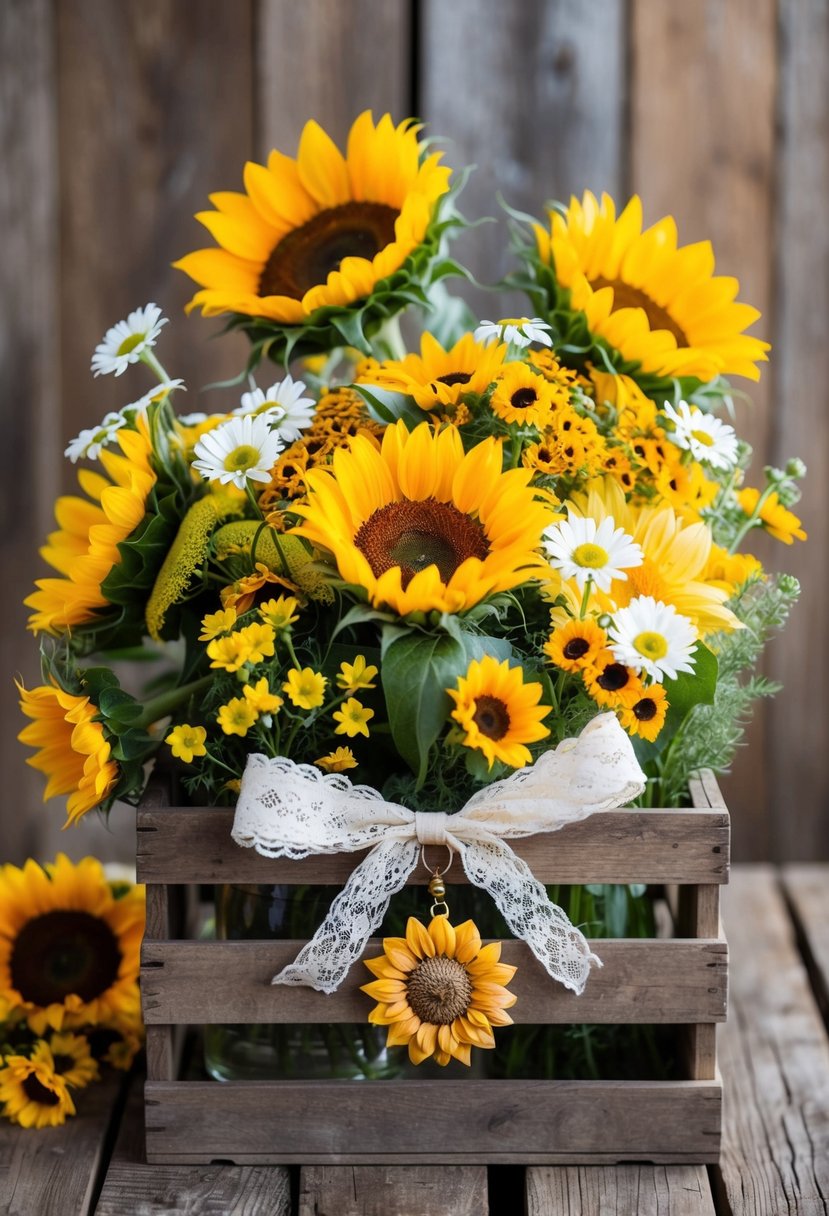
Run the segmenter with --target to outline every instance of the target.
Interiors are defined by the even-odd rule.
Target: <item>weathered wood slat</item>
[[[511,1014],[520,1023],[682,1023],[724,1020],[727,970],[726,942],[635,939],[591,941],[604,966],[593,971],[584,993],[579,996],[552,982],[523,941],[504,941],[501,960],[519,966],[510,988],[519,999]],[[373,978],[363,966],[356,965],[338,991],[328,996],[300,986],[270,985],[271,976],[295,958],[302,941],[166,942],[144,941],[141,978],[144,1019],[150,1024],[245,1022],[363,1022],[371,1005],[359,986]],[[364,955],[370,958],[382,953],[382,941],[372,938]]]
[[[568,825],[555,833],[511,841],[514,851],[528,863],[541,882],[576,883],[631,882],[726,883],[729,863],[729,816],[722,811],[670,810],[616,810],[597,813],[581,822]],[[180,883],[185,872],[190,883],[237,883],[343,884],[364,854],[311,857],[301,862],[264,858],[254,850],[234,846],[230,836],[233,808],[177,808],[138,811],[138,881],[150,883]],[[432,876],[420,866],[411,877],[411,883],[426,884]],[[465,883],[466,877],[456,860],[451,873],[452,883]]]
[[[487,1216],[489,1210],[486,1167],[448,1166],[440,1167],[412,1166],[404,1168],[392,1166],[310,1166],[302,1167],[300,1178],[299,1216],[439,1216]]]
[[[800,934],[814,990],[825,1021],[829,1024],[829,866],[791,865],[782,870],[783,885]]]
[[[38,1130],[24,1130],[0,1119],[0,1212],[16,1216],[85,1216],[92,1211],[91,1204],[104,1162],[105,1139],[118,1103],[123,1076],[114,1074],[74,1096],[78,1113],[61,1127]]]
[[[655,1166],[621,1165],[614,1168],[600,1167],[529,1167],[526,1173],[526,1216],[634,1216],[703,1216],[715,1216],[715,1209],[707,1172],[704,1166]]]
[[[238,1163],[363,1164],[476,1164],[481,1163],[602,1164],[628,1160],[679,1163],[715,1162],[719,1153],[721,1087],[709,1082],[609,1082],[450,1080],[365,1082],[348,1086],[340,1082],[146,1083],[147,1157],[152,1162],[206,1162],[220,1158]],[[597,1119],[602,1131],[597,1143]]]
[[[720,1180],[733,1216],[779,1216],[783,1212],[803,1216],[825,1212],[829,1186],[829,1121],[826,1117],[826,1096],[829,1092],[829,1045],[794,938],[794,929],[781,896],[774,870],[758,867],[737,870],[724,902],[724,919],[734,957],[739,960],[732,973],[729,1021],[720,1031],[720,1067],[727,1096]]]
[[[151,1166],[146,1163],[144,1144],[143,1086],[137,1078],[132,1084],[112,1157],[95,1211],[95,1216],[123,1216],[134,1213],[138,1216],[167,1216],[171,1213],[185,1211],[188,1216],[214,1216],[232,1213],[236,1216],[291,1216],[290,1177],[287,1169],[244,1166],[189,1167],[185,1166]]]

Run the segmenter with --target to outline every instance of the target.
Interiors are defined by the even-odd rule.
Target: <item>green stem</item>
[[[213,683],[215,677],[212,673],[195,681],[160,694],[146,703],[142,714],[135,724],[139,729],[145,729],[155,722],[167,716],[176,708],[194,694],[206,688]]]
[[[586,581],[579,614],[579,619],[582,620],[585,618],[588,604],[592,589],[593,581],[589,576]]]
[[[738,531],[729,549],[729,554],[734,554],[745,536],[755,525],[759,518],[763,506],[773,492],[775,487],[769,483],[760,495],[753,511],[744,524]]]
[[[387,319],[372,340],[372,350],[380,360],[384,358],[399,360],[405,358],[407,352],[400,329],[399,315],[395,314]]]
[[[152,370],[162,384],[169,382],[170,378],[160,362],[150,349],[145,349],[139,357],[142,362]]]

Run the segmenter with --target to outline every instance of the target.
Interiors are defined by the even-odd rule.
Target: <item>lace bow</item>
[[[584,938],[508,844],[507,839],[554,831],[598,811],[626,804],[643,790],[645,780],[628,738],[612,713],[595,717],[578,736],[541,755],[535,763],[481,789],[455,814],[414,812],[386,800],[372,787],[353,785],[343,774],[327,774],[283,757],[248,756],[231,835],[236,843],[270,857],[299,859],[312,855],[370,850],[351,875],[315,935],[271,982],[282,984],[302,984],[330,994],[337,989],[383,919],[392,896],[404,887],[425,846],[444,845],[459,855],[469,882],[489,892],[514,935],[524,940],[551,976],[578,994],[583,991],[591,965],[601,965]]]

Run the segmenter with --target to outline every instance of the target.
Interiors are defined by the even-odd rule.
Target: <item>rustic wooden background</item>
[[[195,387],[239,371],[245,348],[233,338],[211,343],[212,324],[181,314],[191,286],[169,263],[204,240],[192,216],[211,190],[240,188],[243,161],[276,147],[293,152],[304,119],[314,116],[340,139],[360,109],[419,115],[449,141],[448,163],[480,165],[462,200],[468,215],[494,214],[496,189],[518,207],[538,213],[543,199],[591,189],[642,193],[647,219],[674,212],[684,241],[712,238],[721,272],[739,275],[743,296],[765,314],[757,330],[774,343],[773,361],[737,423],[755,446],[757,466],[801,454],[810,472],[802,513],[811,536],[808,546],[773,548],[775,562],[802,578],[805,593],[789,630],[769,651],[767,671],[787,684],[785,692],[759,714],[725,786],[734,815],[736,859],[829,857],[827,711],[829,638],[822,614],[829,590],[827,487],[829,483],[829,225],[829,5],[823,0],[410,0],[4,0],[0,6],[0,188],[0,389],[2,396],[0,568],[5,608],[0,647],[2,694],[0,857],[47,856],[56,846],[117,856],[129,851],[130,811],[122,812],[114,835],[92,819],[60,837],[61,804],[40,805],[41,779],[25,766],[11,673],[34,679],[38,665],[20,601],[39,571],[35,548],[50,527],[52,498],[73,480],[61,453],[67,439],[143,390],[137,378],[91,380],[90,352],[107,327],[137,305],[155,299],[172,319],[159,349],[166,366],[192,386],[186,409],[200,408]],[[481,227],[459,248],[481,278],[492,281],[507,267],[502,224]],[[484,315],[500,314],[490,295],[477,301]]]

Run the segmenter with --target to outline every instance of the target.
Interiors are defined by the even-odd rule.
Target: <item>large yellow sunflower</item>
[[[60,853],[53,864],[43,868],[30,859],[21,869],[9,864],[0,869],[0,1005],[5,1017],[24,1014],[33,1032],[41,1036],[47,1028],[65,1030],[120,1018],[134,1023],[140,1016],[138,984],[139,954],[144,925],[144,887],[133,886],[116,898],[99,862],[89,856],[76,864]]]
[[[111,758],[111,748],[100,722],[95,720],[98,710],[88,697],[71,694],[56,685],[44,685],[28,690],[18,683],[17,687],[21,695],[20,708],[32,721],[18,735],[19,741],[39,749],[26,763],[44,773],[48,779],[43,801],[55,796],[67,794],[67,826],[104,801],[119,780],[119,767]]]
[[[100,585],[121,558],[118,545],[132,533],[144,517],[147,498],[157,479],[148,461],[152,450],[146,431],[122,429],[115,435],[122,454],[102,449],[99,459],[109,477],[90,470],[79,470],[77,479],[88,498],[65,496],[57,500],[55,512],[59,530],[50,534],[40,555],[64,577],[37,580],[35,591],[24,602],[34,610],[29,619],[29,628],[34,632],[57,633],[92,620],[100,609],[109,607]]]
[[[490,769],[496,759],[515,768],[523,767],[533,759],[525,744],[540,740],[551,732],[542,722],[552,707],[539,703],[543,692],[542,685],[536,682],[524,683],[522,668],[510,666],[507,660],[499,661],[488,654],[482,660],[472,660],[465,675],[458,679],[457,688],[445,690],[456,705],[451,716],[459,725],[464,746],[480,750],[487,759]]]
[[[209,316],[230,312],[290,325],[299,324],[325,306],[346,306],[371,294],[377,283],[395,273],[425,238],[439,198],[448,191],[450,170],[439,165],[440,152],[421,158],[417,124],[405,121],[396,127],[388,113],[375,125],[368,110],[352,124],[345,157],[316,122],[307,122],[302,132],[296,160],[272,150],[266,167],[249,161],[244,170],[245,193],[221,192],[209,196],[216,209],[196,215],[220,247],[193,251],[174,264],[202,286],[189,303]]]
[[[569,307],[584,314],[590,333],[618,351],[624,360],[640,364],[642,371],[662,377],[687,376],[709,381],[719,374],[736,374],[759,380],[758,363],[766,360],[769,344],[742,332],[759,318],[759,311],[735,299],[740,285],[734,277],[714,276],[714,255],[709,241],[679,247],[675,220],[668,215],[643,232],[641,200],[635,195],[617,218],[613,200],[604,193],[600,204],[589,190],[580,201],[573,197],[564,215],[550,211],[550,231],[534,226],[540,260],[551,265],[560,286],[570,291]]]
[[[446,350],[431,334],[423,333],[420,354],[411,353],[398,361],[387,361],[374,365],[367,365],[359,376],[358,383],[372,384],[411,396],[423,410],[439,409],[443,412],[456,405],[467,393],[482,394],[495,379],[504,362],[508,349],[506,344],[484,345],[476,342],[472,334],[466,334],[450,348]]]
[[[457,429],[451,426],[435,434],[425,421],[410,433],[402,421],[386,429],[380,450],[366,437],[356,436],[348,448],[334,452],[332,468],[308,471],[309,500],[295,510],[305,521],[295,530],[321,549],[332,553],[343,581],[364,588],[373,605],[390,607],[401,615],[413,612],[463,612],[493,593],[513,588],[536,577],[542,564],[537,552],[542,532],[553,517],[550,506],[538,500],[530,483],[532,471],[518,468],[503,473],[501,443],[489,437],[465,454]]]
[[[383,956],[363,961],[377,979],[361,988],[379,1002],[369,1015],[369,1023],[388,1026],[387,1046],[408,1046],[410,1060],[416,1065],[431,1057],[440,1065],[447,1065],[452,1057],[469,1066],[472,1047],[494,1048],[493,1027],[513,1024],[505,1010],[515,1004],[517,998],[504,987],[515,976],[515,967],[500,963],[501,942],[483,945],[477,928],[471,920],[453,928],[446,916],[435,916],[427,929],[417,920],[409,917],[405,938],[385,938]]]

